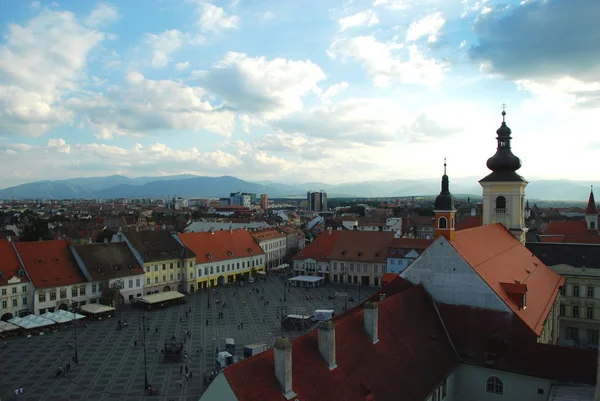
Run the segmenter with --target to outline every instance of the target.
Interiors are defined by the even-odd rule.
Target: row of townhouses
[[[4,320],[33,313],[37,314],[92,303],[105,303],[118,304],[129,303],[144,295],[160,292],[174,290],[186,293],[234,282],[251,274],[265,274],[267,269],[281,267],[288,248],[288,238],[291,243],[290,247],[298,247],[298,236],[295,230],[287,232],[268,228],[252,232],[243,229],[174,234],[165,230],[155,231],[119,231],[109,243],[78,245],[66,239],[34,242],[14,242],[8,239],[0,239],[0,318]]]

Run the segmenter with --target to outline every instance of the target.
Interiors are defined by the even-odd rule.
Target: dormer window
[[[207,253],[206,255],[207,259],[212,259],[212,254],[211,253]]]

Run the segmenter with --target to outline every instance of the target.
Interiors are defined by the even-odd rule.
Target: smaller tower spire
[[[588,204],[585,210],[585,215],[598,215],[598,211],[596,207],[596,204],[593,191],[593,185],[591,185],[590,196],[589,194]]]
[[[436,197],[434,204],[435,224],[435,236],[436,240],[439,236],[443,236],[450,241],[454,241],[455,223],[455,217],[456,211],[454,198],[451,194],[449,188],[449,179],[447,175],[447,162],[445,157],[444,159],[444,174],[442,177],[441,190],[440,194]]]

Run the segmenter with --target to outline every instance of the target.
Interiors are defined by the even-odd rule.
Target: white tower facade
[[[502,111],[503,121],[501,126],[497,131],[497,139],[498,145],[496,154],[487,160],[487,166],[492,172],[481,180],[479,182],[483,190],[483,225],[501,223],[520,241],[525,244],[527,229],[525,221],[525,189],[528,183],[525,179],[515,172],[521,167],[521,160],[511,152],[511,131],[505,123],[506,112]]]

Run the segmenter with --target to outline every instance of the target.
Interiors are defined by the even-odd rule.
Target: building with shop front
[[[329,281],[330,265],[329,257],[340,235],[341,230],[335,230],[329,229],[320,235],[307,246],[292,257],[292,262],[294,275],[310,276],[315,275],[324,277]]]
[[[331,268],[329,275],[331,282],[336,283],[345,283],[354,285],[373,286],[379,286],[382,284],[381,279],[387,268],[387,255],[388,247],[394,237],[394,232],[389,232],[349,231],[343,230],[338,232],[339,236],[331,252],[328,257]]]
[[[264,252],[266,256],[265,264],[267,271],[273,268],[277,268],[283,264],[283,260],[286,254],[286,234],[274,228],[266,228],[261,230],[253,231],[251,234],[257,243]]]
[[[32,307],[32,295],[34,290],[30,280],[21,264],[19,259],[13,247],[13,243],[8,239],[0,239],[0,319],[3,321],[29,314]]]
[[[598,348],[600,335],[600,244],[543,243],[533,242],[526,244],[528,249],[538,258],[548,266],[566,279],[566,284],[561,290],[561,296],[559,310],[559,344],[567,346],[586,348]]]
[[[171,233],[165,230],[155,231],[119,231],[113,238],[113,242],[126,242],[145,272],[144,295],[166,291],[192,292],[197,289],[194,265],[196,255],[173,237]]]
[[[239,229],[237,230],[228,230],[204,232],[186,233],[178,234],[179,241],[185,246],[193,251],[195,255],[194,266],[196,288],[201,289],[233,283],[239,280],[242,276],[247,277],[252,274],[265,274],[265,267],[266,255],[248,231]]]
[[[133,253],[125,242],[107,243],[85,245],[76,245],[72,247],[73,254],[78,264],[80,269],[89,281],[93,282],[92,287],[97,286],[97,290],[102,293],[103,303],[115,307],[132,302],[143,295],[144,285],[144,270]]]
[[[52,240],[50,241],[26,242],[14,243],[20,261],[32,283],[34,288],[31,310],[32,314],[42,314],[48,311],[52,312],[59,309],[68,310],[73,306],[78,307],[85,304],[98,302],[102,295],[97,282],[88,281],[75,260],[67,240]]]

